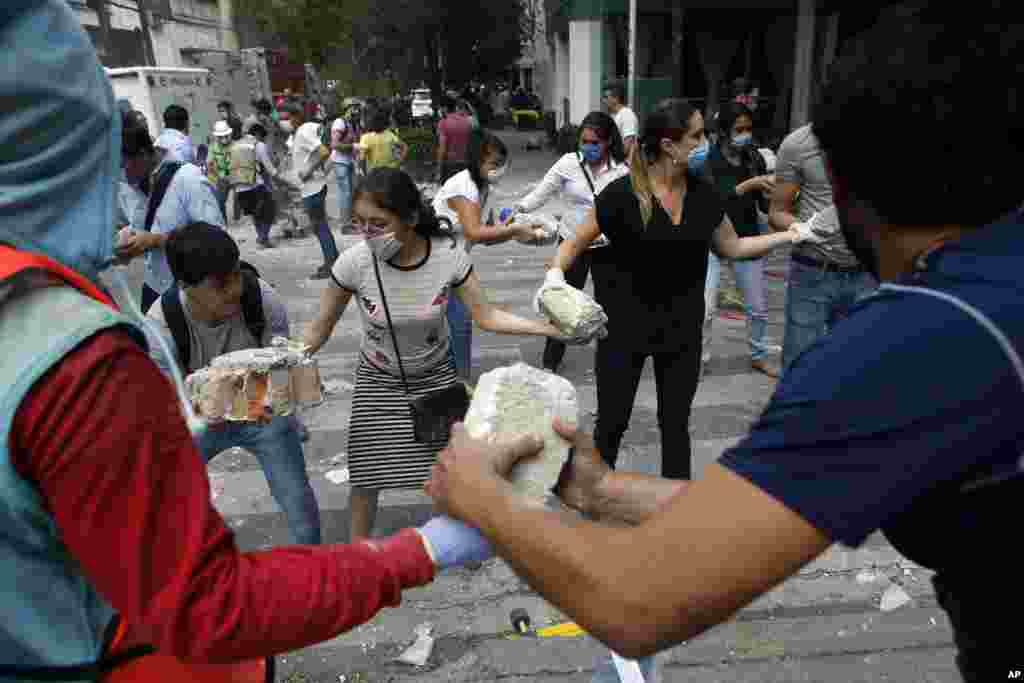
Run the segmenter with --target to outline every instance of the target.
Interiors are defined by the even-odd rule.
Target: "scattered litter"
[[[327,460],[327,464],[340,464],[347,460],[347,452],[343,451]]]
[[[880,578],[878,573],[870,570],[863,570],[857,574],[855,578],[858,584],[866,584],[874,582]]]
[[[571,622],[567,622],[536,630],[539,637],[575,637],[585,635],[585,631],[575,623]]]
[[[906,576],[912,576],[912,572],[911,569],[907,568],[904,568],[903,573]]]
[[[912,601],[912,598],[899,586],[894,584],[889,587],[882,596],[880,607],[881,611],[891,611],[903,606]]]
[[[937,626],[937,622],[935,618],[931,616],[930,621],[931,625],[936,626]]]
[[[847,635],[847,631],[843,630],[839,630],[841,631],[837,632],[837,636],[841,638],[846,636]]]
[[[407,663],[416,666],[424,666],[429,658],[432,651],[434,640],[431,634],[432,626],[428,623],[424,623],[416,627],[415,631],[417,635],[416,639],[410,647],[398,657],[396,661]]]
[[[349,480],[349,469],[346,467],[341,469],[331,470],[325,474],[325,478],[329,480],[332,484],[341,485],[347,483]]]

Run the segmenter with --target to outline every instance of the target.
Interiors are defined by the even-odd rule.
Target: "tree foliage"
[[[436,93],[442,86],[457,87],[471,80],[485,81],[499,76],[520,58],[529,21],[524,21],[524,5],[520,2],[468,3],[463,0],[239,0],[240,11],[253,18],[260,27],[281,37],[291,53],[301,60],[313,63],[326,72],[333,70],[349,73],[354,81],[390,79],[404,87],[426,81]]]

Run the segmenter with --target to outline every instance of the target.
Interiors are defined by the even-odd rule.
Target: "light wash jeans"
[[[354,163],[350,160],[339,161],[334,163],[335,173],[335,178],[337,189],[337,200],[340,218],[340,224],[343,228],[351,224],[351,216],[353,191]]]
[[[596,669],[590,683],[620,683],[620,677],[610,654],[600,658],[596,664]],[[645,683],[660,683],[660,672],[657,666],[657,655],[652,655],[638,660]]]
[[[316,499],[309,481],[295,418],[291,416],[276,416],[267,424],[244,422],[228,422],[207,429],[197,440],[197,446],[205,462],[209,462],[220,453],[234,447],[242,447],[257,457],[265,474],[272,496],[285,513],[294,543],[317,546],[321,541],[320,516]]]
[[[455,294],[451,293],[449,297],[447,312],[447,319],[450,337],[450,352],[459,378],[465,381],[470,382],[472,354],[472,329],[473,323],[470,312]]]
[[[878,284],[868,272],[836,272],[810,266],[791,260],[790,264],[785,311],[785,332],[782,361],[784,370],[788,368],[803,351],[828,332],[831,327],[847,315],[849,308],[858,300],[875,290]]]
[[[731,261],[737,283],[743,295],[747,320],[749,343],[752,361],[761,360],[767,356],[771,349],[764,341],[768,319],[764,277],[764,258],[760,259]],[[703,349],[706,358],[711,343],[712,323],[717,314],[718,291],[720,286],[721,264],[720,260],[713,252],[709,252],[709,259],[705,290],[705,312]]]

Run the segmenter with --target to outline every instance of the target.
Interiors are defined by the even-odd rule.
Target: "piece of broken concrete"
[[[557,418],[570,425],[578,425],[578,406],[575,388],[564,378],[522,363],[498,368],[482,375],[477,383],[473,399],[464,421],[469,436],[485,439],[522,436],[528,434],[537,434],[543,439],[544,447],[540,456],[519,462],[513,470],[510,477],[516,489],[527,499],[542,504],[546,503],[568,457],[570,444],[554,431],[552,421]]]
[[[566,284],[545,288],[540,297],[540,308],[552,323],[564,334],[568,336],[592,337],[609,321],[603,309],[594,299],[584,292]]]
[[[880,607],[881,611],[891,611],[910,603],[913,599],[899,585],[893,584],[886,589],[881,598]]]
[[[432,651],[434,640],[431,634],[432,626],[428,623],[417,626],[415,630],[417,637],[410,647],[403,652],[396,660],[397,661],[417,666],[424,666],[428,660]]]

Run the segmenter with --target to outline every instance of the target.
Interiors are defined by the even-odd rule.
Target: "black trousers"
[[[591,250],[586,250],[579,256],[565,274],[566,283],[577,289],[583,289],[591,269]],[[566,344],[552,339],[548,338],[545,345],[542,362],[544,368],[558,368],[563,360],[566,350]],[[557,244],[561,245],[564,240],[560,237]]]
[[[689,433],[689,421],[692,403],[697,389],[701,352],[701,343],[699,336],[692,344],[677,351],[661,352],[639,352],[614,346],[607,340],[598,341],[596,369],[598,412],[594,438],[602,458],[614,469],[623,436],[628,427],[638,386],[647,357],[653,357],[657,395],[657,416],[662,442],[662,476],[671,479],[691,479],[691,447]]]

